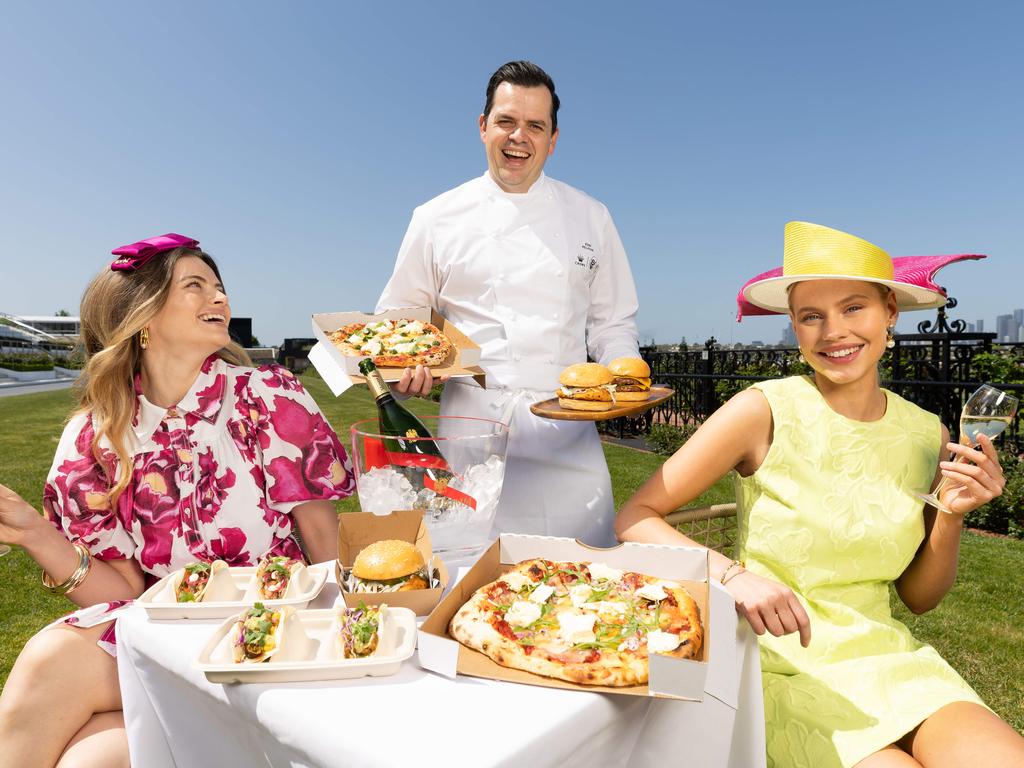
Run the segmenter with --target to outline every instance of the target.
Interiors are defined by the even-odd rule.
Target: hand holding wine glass
[[[942,512],[963,515],[1001,493],[1004,482],[1002,472],[992,440],[1011,423],[1018,405],[1017,398],[988,385],[982,385],[969,398],[962,411],[960,424],[961,444],[949,446],[956,456],[954,460],[940,463],[943,477],[932,493],[918,495],[926,502]],[[971,446],[976,445],[980,448],[980,452]]]

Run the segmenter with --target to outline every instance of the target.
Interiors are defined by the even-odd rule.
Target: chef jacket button
[[[564,271],[563,270],[559,270],[556,272],[556,276],[561,277],[564,275]]]
[[[555,320],[559,319],[559,315],[558,313],[554,313],[553,317]]]
[[[521,360],[521,356],[518,352],[513,355],[513,360],[517,362]]]
[[[554,235],[555,238],[559,238],[560,237],[560,233],[555,232]]]
[[[510,321],[514,321],[518,318],[517,317],[515,313],[510,313],[509,315],[509,319]]]

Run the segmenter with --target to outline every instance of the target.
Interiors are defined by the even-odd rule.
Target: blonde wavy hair
[[[90,450],[111,484],[106,503],[113,507],[131,479],[132,458],[127,440],[136,409],[134,379],[141,366],[140,332],[164,306],[170,293],[175,264],[182,258],[192,256],[199,258],[210,267],[220,281],[220,273],[212,257],[197,248],[178,248],[153,258],[136,271],[103,270],[86,288],[81,303],[81,344],[84,349],[85,367],[75,386],[80,405],[73,415],[90,414],[95,430]],[[252,365],[248,355],[238,344],[231,342],[216,353],[222,360],[239,365]],[[116,463],[104,460],[99,441],[105,436],[116,454]],[[125,468],[117,478],[117,465]]]

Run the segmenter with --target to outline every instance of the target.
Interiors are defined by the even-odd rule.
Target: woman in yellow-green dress
[[[981,451],[952,443],[937,417],[880,387],[877,365],[891,339],[899,309],[936,307],[945,300],[923,268],[894,273],[893,261],[882,249],[851,235],[814,224],[793,221],[786,226],[783,269],[749,282],[741,295],[755,306],[790,315],[801,351],[814,374],[755,384],[726,403],[621,509],[616,528],[621,540],[696,545],[664,521],[663,516],[700,495],[730,470],[736,470],[740,534],[739,560],[710,552],[711,576],[723,583],[760,639],[769,766],[803,768],[912,766],[1024,765],[1024,739],[994,714],[934,649],[920,642],[889,611],[889,583],[915,614],[935,608],[954,582],[964,515],[1001,494],[1005,479],[990,440],[980,436]],[[941,500],[954,514],[939,513],[916,497],[942,476],[950,478]],[[948,450],[962,461],[939,461]]]

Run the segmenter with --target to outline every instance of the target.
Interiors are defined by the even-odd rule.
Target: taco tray
[[[389,606],[377,651],[369,657],[353,659],[340,658],[333,636],[335,609],[297,610],[285,623],[285,628],[278,652],[262,663],[237,663],[233,662],[231,630],[237,617],[233,616],[220,625],[200,652],[196,663],[211,683],[245,682],[260,683],[318,681],[392,675],[398,672],[403,662],[414,654],[417,637],[415,613],[409,609]]]
[[[530,408],[532,413],[543,418],[558,420],[579,421],[603,421],[621,417],[636,416],[664,402],[674,394],[674,390],[668,387],[652,386],[649,398],[645,401],[633,401],[614,405],[611,409],[604,411],[581,411],[565,409],[560,406],[557,397],[532,404]]]
[[[190,619],[215,619],[236,615],[259,600],[269,606],[291,606],[295,608],[303,608],[321,592],[328,578],[328,568],[322,565],[310,565],[296,576],[297,592],[283,599],[258,599],[255,576],[257,567],[229,567],[220,573],[226,577],[211,582],[206,597],[202,602],[176,603],[173,582],[181,569],[165,577],[145,591],[135,602],[146,610],[148,618],[159,620]]]

